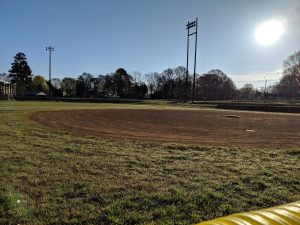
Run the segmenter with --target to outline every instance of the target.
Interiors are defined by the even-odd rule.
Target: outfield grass
[[[12,103],[2,101],[0,105],[0,134],[1,139],[0,152],[0,224],[190,224],[237,212],[273,206],[300,199],[300,149],[253,149],[233,147],[216,147],[174,144],[166,144],[155,142],[120,141],[87,136],[76,136],[65,132],[44,127],[29,120],[27,116],[36,111],[47,110],[76,109],[110,107],[137,108],[157,107],[172,108],[173,106],[165,104],[144,105],[69,103],[22,102]],[[185,109],[182,105],[175,107]]]

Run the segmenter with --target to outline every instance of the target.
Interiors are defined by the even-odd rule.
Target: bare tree
[[[143,74],[139,71],[133,71],[132,75],[133,74],[134,83],[138,83],[143,81]]]
[[[63,95],[62,88],[62,81],[58,78],[52,78],[50,83],[51,87],[52,95],[55,96],[61,96]]]
[[[181,99],[185,98],[186,86],[186,80],[185,82],[186,76],[186,68],[183,66],[178,66],[178,67],[174,69],[175,79],[175,92],[174,94],[176,99]]]
[[[158,73],[147,73],[149,74],[145,74],[145,77],[149,92],[150,96],[152,96],[156,90],[157,88],[157,79],[155,79],[159,76]]]
[[[300,51],[298,51],[288,57],[283,63],[283,75],[279,82],[279,83],[274,86],[274,91],[276,91],[276,94],[280,96],[280,97],[289,98],[293,98],[299,96],[300,90]]]
[[[241,88],[239,90],[239,97],[242,99],[252,99],[253,97],[254,92],[254,88],[252,84],[246,84]]]
[[[5,73],[0,73],[0,82],[10,82],[11,80],[9,77],[9,75]]]
[[[288,57],[284,62],[283,65],[283,76],[290,76],[294,79],[297,84],[300,90],[300,51],[298,51]]]
[[[61,85],[62,83],[60,79],[58,78],[53,78],[51,79],[51,83],[53,87],[53,88],[57,89],[61,89]]]

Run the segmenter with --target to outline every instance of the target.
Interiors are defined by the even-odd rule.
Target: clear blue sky
[[[276,80],[280,77],[280,71],[283,61],[287,56],[300,49],[300,0],[172,0],[47,0],[0,0],[0,27],[1,31],[0,40],[0,73],[8,71],[14,55],[22,50],[27,56],[28,62],[34,74],[41,74],[48,77],[48,53],[44,48],[49,45],[54,46],[52,73],[54,77],[77,76],[84,72],[89,72],[96,75],[112,72],[121,67],[125,68],[128,72],[139,71],[143,73],[154,72],[162,72],[165,68],[186,65],[186,21],[199,17],[199,25],[197,73],[204,73],[211,69],[220,69],[234,79],[238,86],[248,82],[259,85],[265,77]],[[288,24],[286,32],[276,44],[267,47],[259,45],[254,37],[255,28],[261,23],[275,17],[285,18]]]

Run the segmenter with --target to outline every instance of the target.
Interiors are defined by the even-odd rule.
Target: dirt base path
[[[50,127],[61,129],[75,133],[121,139],[148,140],[215,145],[238,146],[271,147],[300,147],[300,115],[265,113],[230,111],[206,110],[184,110],[128,109],[102,109],[100,110],[53,111],[49,112],[42,112],[32,115],[32,119]]]

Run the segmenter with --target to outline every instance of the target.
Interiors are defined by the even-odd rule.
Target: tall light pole
[[[186,75],[186,94],[185,99],[187,102],[188,96],[188,79],[189,71],[188,73],[189,59],[189,36],[195,35],[195,46],[194,61],[194,65],[193,82],[192,97],[192,101],[194,101],[195,93],[195,85],[196,67],[197,49],[197,32],[198,22],[198,18],[195,19],[197,20],[190,22],[188,22],[186,26],[187,32],[188,30],[187,37],[187,58]],[[193,28],[194,26],[196,30],[192,33],[190,33],[190,29]]]
[[[267,83],[267,79],[268,78],[264,77],[265,79],[265,84],[264,91],[266,94]]]
[[[54,51],[54,47],[50,46],[48,46],[47,48],[46,46],[46,51],[49,51],[49,84],[50,84],[49,88],[49,92],[50,96],[52,96],[51,83],[51,52]]]
[[[267,79],[268,78],[264,77],[265,81],[264,94],[264,99],[266,99],[267,93]]]

